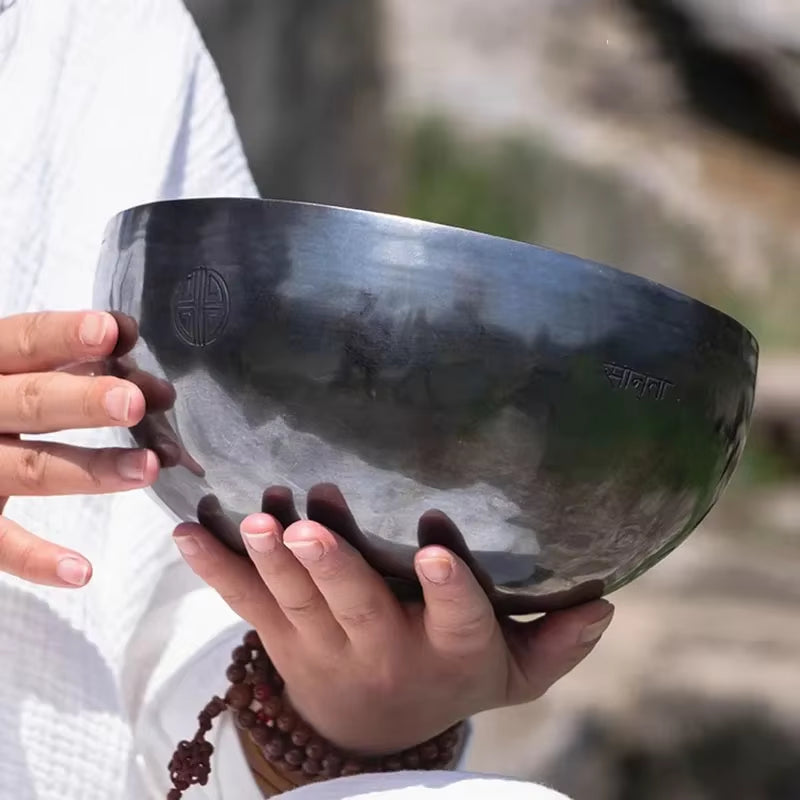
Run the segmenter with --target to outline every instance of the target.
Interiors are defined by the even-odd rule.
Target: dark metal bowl
[[[307,204],[239,199],[206,199],[155,203],[125,211],[109,222],[97,271],[95,306],[129,314],[139,322],[140,340],[115,370],[167,380],[177,393],[164,404],[153,398],[146,421],[132,432],[137,442],[155,448],[165,465],[154,492],[179,518],[194,519],[198,503],[212,493],[234,519],[257,510],[265,486],[288,486],[300,500],[317,484],[337,484],[362,532],[348,534],[385,575],[409,580],[421,515],[434,508],[446,514],[421,525],[422,541],[439,540],[465,552],[498,606],[515,612],[546,610],[608,593],[633,579],[676,547],[710,511],[739,461],[751,415],[758,353],[754,336],[727,315],[652,282],[585,260],[514,241],[404,218]],[[332,488],[315,488],[314,514],[323,517]],[[235,526],[218,534],[241,551]]]

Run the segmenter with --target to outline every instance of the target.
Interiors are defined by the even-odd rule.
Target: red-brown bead
[[[322,759],[322,773],[326,778],[338,777],[341,773],[343,762],[342,758],[337,753],[330,753]]]
[[[314,738],[306,745],[305,752],[308,759],[315,761],[321,761],[325,755],[327,749],[323,743],[318,739]]]
[[[277,761],[282,758],[286,750],[286,745],[281,736],[274,736],[263,749],[264,755],[271,761]]]
[[[254,697],[258,702],[263,703],[272,697],[273,693],[271,687],[266,683],[256,683],[254,690]]]
[[[285,752],[284,761],[292,768],[299,768],[305,760],[305,754],[302,748],[294,747]]]
[[[263,747],[270,741],[273,735],[269,728],[262,724],[258,724],[250,730],[250,734],[253,741],[259,746]]]
[[[247,670],[242,664],[234,663],[226,669],[226,677],[230,682],[236,684],[241,683],[247,678]]]
[[[419,747],[418,750],[421,760],[425,763],[430,763],[437,760],[439,756],[439,751],[435,742],[429,741]]]
[[[255,712],[248,708],[237,711],[236,718],[236,722],[239,728],[246,730],[251,729],[257,724],[257,716]]]
[[[359,774],[363,771],[363,767],[361,763],[353,759],[347,759],[341,767],[341,775],[346,776]]]
[[[314,777],[320,774],[322,768],[319,761],[311,759],[306,759],[302,765],[302,770],[304,774],[310,777]]]
[[[226,706],[225,701],[218,697],[215,697],[207,704],[204,710],[212,719],[218,716],[225,710]]]
[[[269,719],[275,719],[280,716],[283,708],[283,704],[280,698],[276,696],[271,697],[263,704],[262,709]]]
[[[253,698],[252,687],[248,684],[242,683],[231,686],[226,695],[226,699],[229,706],[236,710],[240,710],[249,707]]]
[[[233,662],[242,665],[246,665],[251,662],[252,654],[252,650],[244,645],[240,645],[233,650],[231,656]]]
[[[291,733],[290,737],[293,744],[298,747],[305,748],[311,739],[312,734],[310,729],[306,726],[302,724],[298,724]]]
[[[382,766],[385,771],[394,772],[403,770],[404,766],[403,758],[398,755],[394,756],[390,756],[383,759]]]
[[[276,719],[276,726],[282,733],[288,733],[292,731],[297,721],[295,715],[288,711],[280,714]]]
[[[243,644],[251,650],[262,649],[262,643],[258,633],[254,630],[250,630],[245,635],[243,639]]]

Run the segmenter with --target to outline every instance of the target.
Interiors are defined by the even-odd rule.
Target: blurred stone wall
[[[385,111],[382,5],[371,0],[350,0],[346,3],[310,0],[187,0],[187,6],[194,16],[220,70],[257,184],[264,197],[322,202],[339,205],[380,209],[385,203],[391,180],[391,161],[387,156],[387,130]]]

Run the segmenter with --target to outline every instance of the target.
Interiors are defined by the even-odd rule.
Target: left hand
[[[248,516],[240,526],[251,558],[236,556],[199,524],[181,524],[173,534],[189,566],[257,631],[282,677],[294,708],[320,734],[339,747],[363,755],[383,755],[414,746],[480,711],[535,700],[590,653],[613,617],[613,606],[601,599],[525,623],[497,619],[488,598],[464,562],[441,546],[427,546],[416,552],[415,568],[424,593],[424,603],[400,604],[381,577],[346,540],[313,520],[300,520],[289,499],[290,512],[280,515],[286,529],[276,517],[264,513]]]

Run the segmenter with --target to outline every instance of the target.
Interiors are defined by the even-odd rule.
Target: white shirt
[[[257,196],[218,76],[188,13],[177,0],[19,0],[3,3],[0,25],[0,316],[31,310],[83,309],[91,306],[94,269],[105,223],[125,207],[158,199],[206,196]],[[84,591],[68,591],[32,586],[0,574],[0,797],[18,800],[99,800],[156,797],[171,750],[210,694],[220,691],[219,677],[227,659],[225,633],[238,623],[211,591],[200,586],[179,560],[170,536],[175,521],[142,491],[113,496],[12,499],[6,513],[29,529],[88,555],[95,565],[94,579]],[[205,800],[259,800],[237,742],[222,729],[215,769],[227,785],[207,790]],[[298,798],[362,796],[362,782],[332,782],[298,793]],[[94,447],[118,443],[111,431],[60,433],[59,439]],[[504,797],[520,786],[525,797],[554,797],[526,784],[507,784]],[[435,778],[383,776],[381,783],[442,781]],[[163,691],[172,680],[187,689],[167,703]]]

